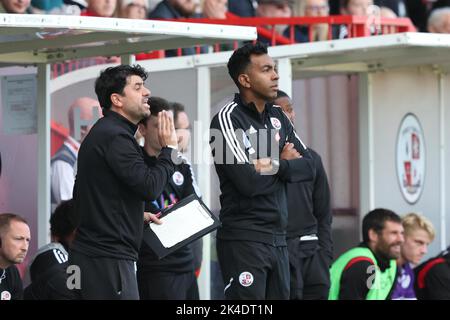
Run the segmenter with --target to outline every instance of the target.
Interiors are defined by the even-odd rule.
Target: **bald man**
[[[449,34],[450,32],[450,7],[444,7],[442,8],[436,9],[432,11],[428,20],[428,32],[433,33],[445,33]]]
[[[71,105],[68,112],[70,134],[61,147],[52,158],[51,163],[51,203],[53,212],[57,206],[62,201],[71,199],[72,195],[75,177],[75,166],[78,154],[78,150],[81,142],[88,133],[93,124],[102,116],[101,108],[97,100],[87,97],[83,97],[75,100]]]

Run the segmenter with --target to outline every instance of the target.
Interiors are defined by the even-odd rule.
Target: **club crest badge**
[[[183,185],[184,181],[184,177],[179,171],[175,171],[172,177],[172,179],[175,184],[175,185],[179,186]]]
[[[400,188],[403,196],[408,203],[413,204],[417,202],[423,190],[425,175],[425,143],[423,131],[418,119],[414,114],[408,113],[403,119],[400,125],[397,138],[396,157],[397,176]]]
[[[10,292],[5,290],[6,291],[2,291],[0,295],[0,300],[11,300],[11,294]]]
[[[253,275],[249,272],[242,272],[239,277],[239,282],[242,286],[247,287],[251,286],[253,283],[254,279]]]
[[[271,117],[270,119],[273,127],[278,130],[281,129],[281,123],[279,119],[274,117]]]

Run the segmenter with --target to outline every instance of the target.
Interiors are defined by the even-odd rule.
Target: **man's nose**
[[[144,96],[150,96],[151,94],[151,93],[150,89],[149,89],[145,87],[144,88]]]
[[[274,70],[274,75],[273,79],[276,80],[280,79],[279,78],[278,72]]]
[[[427,245],[425,244],[423,244],[421,249],[421,253],[424,255],[427,253],[428,249]]]

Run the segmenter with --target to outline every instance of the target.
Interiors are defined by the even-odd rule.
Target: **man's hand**
[[[203,8],[202,12],[204,16],[210,19],[226,19],[227,5],[227,1],[225,0],[204,0],[203,4]]]
[[[273,168],[271,158],[260,158],[262,159],[253,160],[253,163],[257,172],[262,173],[272,172]]]
[[[162,224],[162,221],[159,219],[160,213],[156,214],[153,214],[148,212],[144,212],[144,222],[147,223],[152,222],[158,224]]]
[[[175,129],[174,124],[173,118],[164,110],[158,113],[158,138],[161,146],[163,147],[169,145],[177,146],[177,137]]]
[[[292,143],[286,143],[284,147],[280,156],[280,159],[285,160],[290,160],[297,159],[302,157],[298,151],[294,148],[294,144]]]

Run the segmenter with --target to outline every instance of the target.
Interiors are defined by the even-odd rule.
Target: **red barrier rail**
[[[323,24],[328,24],[328,40],[333,39],[333,28],[344,26],[346,27],[348,38],[359,37],[364,37],[373,35],[408,32],[415,32],[416,29],[409,18],[382,18],[375,16],[337,16],[315,17],[268,18],[262,18],[258,17],[248,18],[242,18],[227,12],[227,19],[208,19],[204,18],[178,19],[173,21],[212,24],[251,26],[256,26],[259,39],[262,39],[272,46],[279,45],[284,45],[296,43],[295,38],[295,30],[296,26],[309,27],[308,36],[310,42],[312,39],[312,26]],[[92,58],[65,62],[52,65],[52,77],[54,78],[65,73],[93,65],[106,63],[110,63],[111,59],[101,58]],[[136,55],[137,60],[165,58],[164,50],[158,50],[147,53],[143,53]],[[276,31],[276,26],[285,26],[289,29],[288,36],[281,34]],[[220,43],[213,46],[215,53],[221,50]],[[239,43],[236,40],[231,48],[235,49],[238,47]],[[201,47],[197,45],[196,50],[197,55],[201,53]],[[180,47],[177,51],[177,55],[182,56],[182,51]]]

